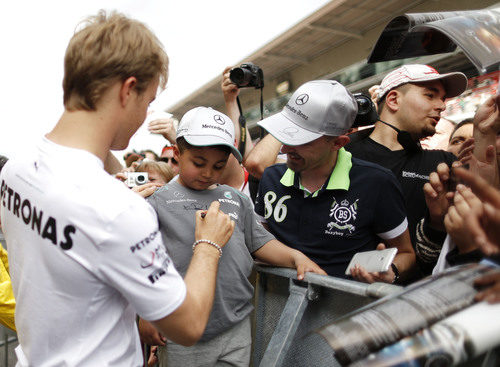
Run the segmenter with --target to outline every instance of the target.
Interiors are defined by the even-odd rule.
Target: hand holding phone
[[[397,248],[389,248],[382,250],[376,250],[356,253],[351,260],[345,272],[346,276],[351,274],[351,270],[355,265],[359,265],[364,268],[368,272],[383,272],[388,271],[390,266],[394,259],[397,253]]]

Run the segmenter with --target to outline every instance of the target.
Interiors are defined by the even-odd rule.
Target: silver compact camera
[[[127,177],[125,182],[129,188],[145,184],[149,181],[148,174],[147,172],[128,172]]]

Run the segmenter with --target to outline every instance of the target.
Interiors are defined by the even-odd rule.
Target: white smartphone
[[[397,253],[397,248],[387,248],[389,249],[360,252],[356,253],[352,258],[345,272],[346,275],[350,275],[352,269],[355,265],[359,265],[369,272],[383,272],[388,270],[394,258]]]

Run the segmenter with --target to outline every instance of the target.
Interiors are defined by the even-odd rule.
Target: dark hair
[[[228,154],[231,154],[231,148],[225,145],[198,146],[194,146],[190,144],[186,141],[184,137],[180,137],[176,139],[176,143],[181,154],[184,150],[188,150],[199,147],[208,147],[215,148],[224,152]]]
[[[453,130],[450,135],[449,141],[450,143],[456,131],[461,127],[468,124],[472,124],[473,122],[473,118],[468,118],[463,120],[457,124],[455,126]]]
[[[129,152],[124,155],[123,158],[126,164],[126,167],[130,167],[132,163],[138,160],[141,160],[145,158],[145,155],[134,150],[131,152]]]

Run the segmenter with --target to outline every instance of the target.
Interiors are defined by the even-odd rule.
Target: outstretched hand
[[[429,181],[424,185],[423,190],[425,199],[430,217],[430,225],[434,228],[443,231],[445,230],[443,222],[446,214],[451,204],[451,201],[454,193],[449,191],[450,173],[447,163],[440,163],[437,167],[436,172],[432,172],[429,176]]]
[[[481,287],[482,291],[478,292],[475,297],[475,301],[485,301],[491,303],[500,303],[500,271],[493,272],[495,273],[485,275],[475,281],[474,284],[477,287]]]
[[[459,150],[457,158],[463,165],[467,164],[470,157],[473,153],[475,145],[475,143],[474,138],[469,138],[464,141]]]
[[[310,272],[323,275],[327,275],[327,273],[318,265],[301,252],[296,250],[294,257],[293,262],[294,260],[294,265],[297,271],[297,280],[303,280],[306,272]]]
[[[500,130],[500,94],[497,94],[488,98],[477,110],[473,120],[474,128],[479,130],[482,133],[487,135],[492,134],[496,135]]]
[[[156,119],[148,123],[148,130],[152,133],[161,135],[166,139],[172,144],[175,144],[176,140],[176,133],[175,122],[173,118],[159,118],[161,119]]]
[[[453,204],[449,209],[444,219],[446,230],[459,250],[460,253],[466,253],[478,249],[474,242],[472,233],[468,230],[465,224],[467,217],[473,212],[480,216],[483,209],[482,204],[478,197],[468,188],[463,185],[458,185],[453,200]]]
[[[465,222],[465,226],[471,234],[475,245],[481,249],[485,254],[490,255],[500,253],[500,192],[482,178],[462,168],[458,168],[454,170],[456,175],[466,184],[470,187],[472,191],[481,201],[483,210],[479,211],[470,211],[467,215]],[[462,189],[459,186],[459,191]]]
[[[496,157],[496,148],[492,145],[487,145],[484,151],[484,155],[480,161],[473,153],[475,148],[475,142],[474,138],[468,138],[462,145],[458,154],[458,158],[462,165],[468,165],[470,171],[484,178],[489,183],[493,185],[498,185],[498,163]]]

